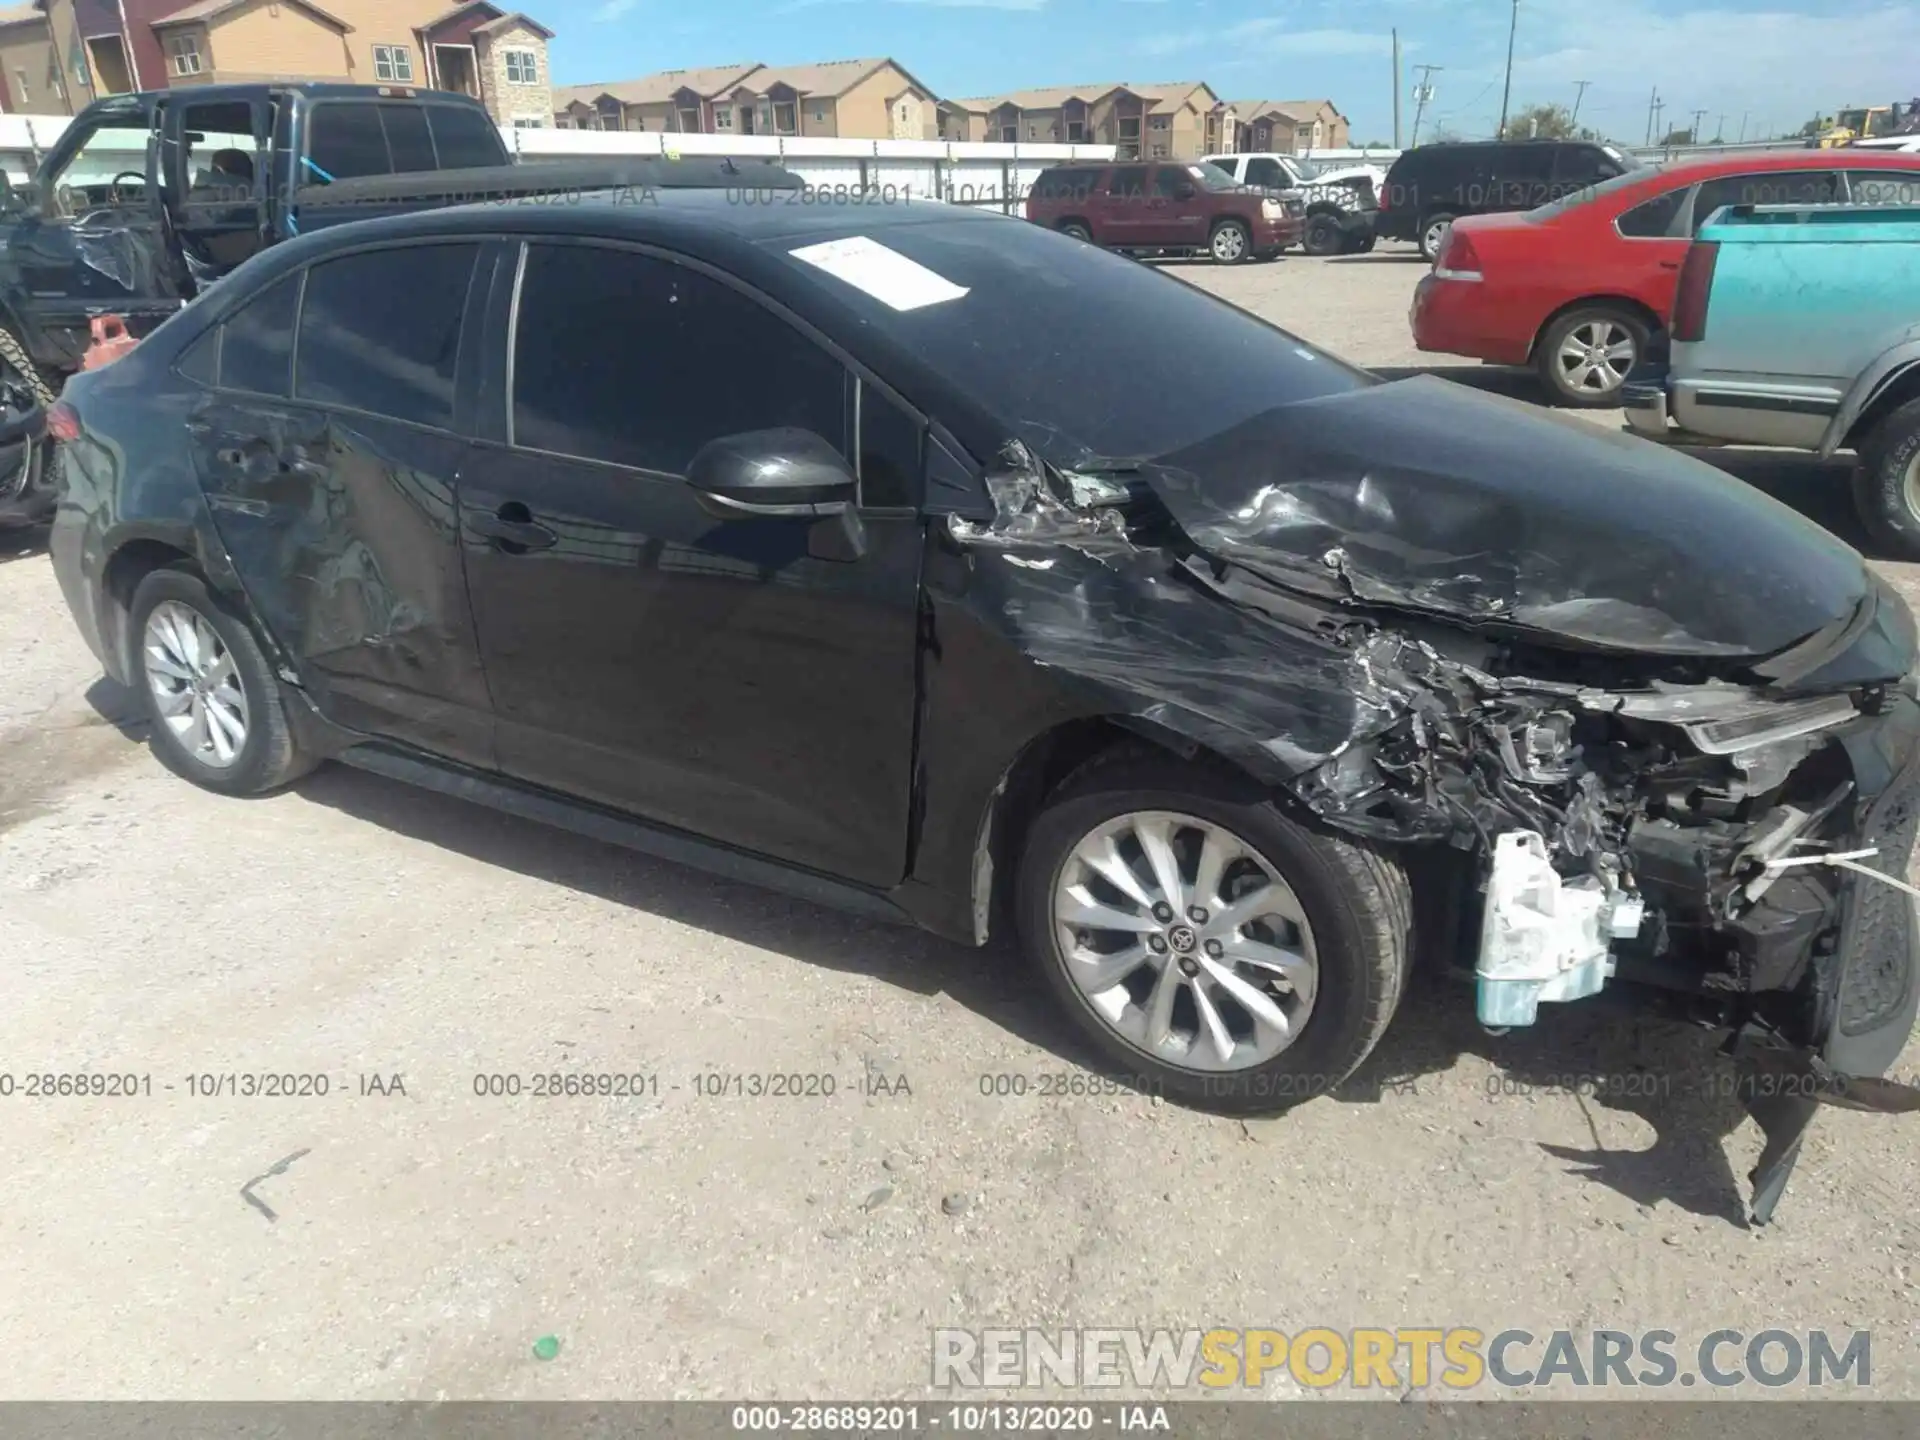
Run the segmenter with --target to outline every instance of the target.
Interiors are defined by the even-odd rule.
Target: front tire
[[[1333,216],[1322,213],[1309,216],[1303,233],[1302,244],[1306,254],[1318,257],[1330,257],[1341,253],[1345,248],[1345,236],[1339,221]]]
[[[1542,334],[1535,355],[1536,369],[1549,392],[1558,403],[1581,408],[1610,408],[1620,405],[1624,383],[1646,354],[1650,332],[1644,320],[1624,310],[1602,305],[1577,307],[1552,322]]]
[[[65,379],[57,372],[43,367],[33,360],[20,337],[9,328],[0,327],[0,363],[24,384],[41,406],[50,407],[57,401]]]
[[[1058,228],[1059,233],[1073,239],[1086,243],[1092,243],[1091,231],[1083,223],[1070,221],[1061,224]]]
[[[280,788],[314,767],[293,740],[272,670],[247,625],[215,600],[199,577],[180,569],[160,569],[146,576],[136,590],[130,610],[136,680],[151,719],[150,747],[165,766],[203,788],[228,795],[257,795]]]
[[[1412,905],[1405,871],[1384,851],[1309,828],[1280,811],[1258,787],[1231,774],[1159,757],[1118,752],[1069,778],[1033,824],[1019,862],[1016,903],[1021,944],[1070,1016],[1116,1071],[1178,1101],[1228,1113],[1274,1112],[1332,1089],[1365,1059],[1386,1029],[1407,979]]]
[[[1231,265],[1244,262],[1252,252],[1251,234],[1244,222],[1229,219],[1216,224],[1209,238],[1209,254],[1215,263]]]
[[[1859,461],[1854,478],[1855,501],[1861,523],[1888,558],[1920,561],[1920,400],[1914,400],[1882,419],[1859,448]]]

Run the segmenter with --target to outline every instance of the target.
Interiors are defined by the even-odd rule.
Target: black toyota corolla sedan
[[[1601,992],[1667,1005],[1723,1030],[1767,1139],[1754,1208],[1770,1212],[1819,1101],[1899,1108],[1901,1088],[1883,1080],[1916,1016],[1912,907],[1898,889],[1915,832],[1920,724],[1911,615],[1848,547],[1787,509],[1687,457],[1424,377],[1389,384],[1175,278],[1018,221],[939,205],[801,204],[781,195],[678,191],[634,202],[438,211],[326,230],[255,258],[117,363],[75,379],[47,422],[65,450],[52,554],[68,604],[109,674],[145,695],[158,757],[208,789],[252,795],[330,759],[975,944],[1009,930],[1115,1069],[1175,1098],[1235,1111],[1278,1107],[1347,1077],[1391,1022],[1419,945],[1474,974],[1480,1019],[1498,1030]]]

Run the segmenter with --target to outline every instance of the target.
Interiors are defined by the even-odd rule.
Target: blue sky
[[[888,54],[941,95],[973,95],[1041,85],[1203,79],[1225,98],[1331,98],[1352,118],[1355,142],[1390,138],[1392,125],[1391,30],[1399,27],[1403,58],[1402,91],[1411,92],[1416,64],[1440,65],[1428,116],[1467,137],[1490,133],[1497,121],[1511,7],[1509,0],[1249,0],[701,0],[536,0],[527,10],[559,32],[552,48],[554,79],[562,84],[622,78],[654,70],[746,61],[781,64]],[[1666,101],[1661,128],[1689,126],[1698,108],[1706,137],[1736,138],[1744,115],[1749,135],[1795,128],[1816,111],[1920,96],[1920,5],[1908,0],[1774,0],[1746,9],[1668,0],[1521,0],[1513,102],[1573,102],[1579,80],[1588,80],[1580,117],[1620,140],[1644,140],[1652,89]],[[1413,104],[1406,99],[1402,123],[1411,130]]]

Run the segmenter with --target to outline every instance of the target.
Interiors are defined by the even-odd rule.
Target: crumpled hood
[[[1858,553],[1796,512],[1704,463],[1647,442],[1431,377],[1416,377],[1286,405],[1142,468],[1145,476],[1194,543],[1215,556],[1295,586],[1477,622],[1505,621],[1583,646],[1676,657],[1759,657],[1785,649],[1857,610],[1870,580]]]

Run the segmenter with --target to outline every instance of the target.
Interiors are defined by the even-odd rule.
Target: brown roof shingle
[[[198,2],[152,22],[152,27],[156,29],[179,24],[208,21],[249,4],[252,0],[198,0]],[[353,32],[354,26],[307,0],[286,0],[286,2],[344,33]]]
[[[1175,110],[1197,91],[1205,89],[1210,98],[1212,91],[1203,81],[1149,83],[1115,82],[1090,85],[1048,87],[946,102],[951,106],[975,113],[986,113],[1010,104],[1024,110],[1053,110],[1074,99],[1092,103],[1116,91],[1124,90],[1150,102],[1148,109],[1155,112]],[[1199,106],[1203,109],[1217,100],[1210,99]]]
[[[695,69],[663,71],[629,80],[558,87],[553,94],[557,109],[576,102],[590,105],[602,95],[612,96],[625,104],[667,103],[684,88],[707,98],[728,91],[747,76],[765,68],[760,62],[751,62]]]
[[[0,7],[0,26],[46,20],[45,14],[35,3],[24,4]]]
[[[763,67],[748,77],[739,88],[745,88],[757,94],[763,94],[775,85],[785,85],[800,94],[813,98],[837,98],[881,69],[890,66],[897,70],[914,85],[929,94],[934,94],[889,57],[853,59],[792,66]]]

